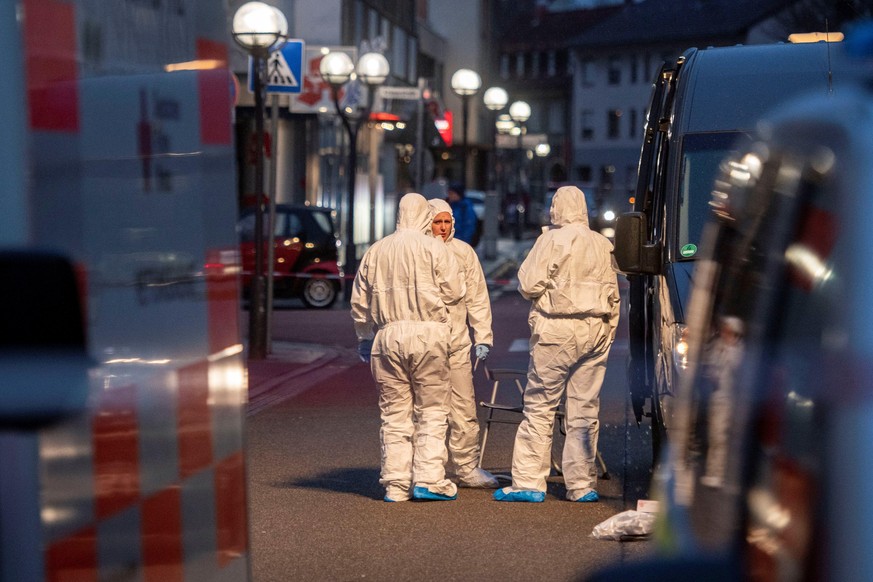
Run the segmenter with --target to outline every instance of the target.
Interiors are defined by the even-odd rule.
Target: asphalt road
[[[600,568],[645,557],[652,549],[649,541],[615,542],[592,538],[592,527],[647,497],[650,474],[650,437],[646,428],[637,427],[627,402],[625,377],[626,333],[620,330],[610,361],[602,396],[600,449],[611,478],[599,482],[600,503],[579,505],[564,501],[564,488],[559,476],[551,479],[545,504],[498,503],[491,499],[491,490],[460,489],[458,501],[387,504],[379,484],[378,393],[368,368],[356,358],[354,333],[348,311],[340,306],[323,312],[292,306],[274,313],[273,339],[277,346],[317,346],[333,356],[276,389],[271,401],[250,411],[247,428],[252,573],[255,581],[318,580],[581,580]],[[493,367],[526,368],[527,304],[516,292],[496,293],[493,301],[495,345],[487,363]],[[514,425],[492,425],[483,466],[496,473],[509,473]],[[481,368],[474,374],[478,400],[488,399],[491,387]]]

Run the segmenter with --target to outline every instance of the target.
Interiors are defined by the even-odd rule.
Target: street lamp
[[[251,56],[255,113],[255,143],[258,154],[255,159],[254,193],[255,197],[254,253],[255,269],[250,289],[249,359],[265,359],[267,352],[267,330],[264,264],[264,211],[263,204],[264,182],[264,95],[266,67],[265,63],[271,51],[276,50],[288,39],[288,22],[280,10],[261,2],[248,2],[237,9],[232,22],[232,35],[235,42]]]
[[[487,180],[486,208],[483,229],[483,249],[485,259],[492,260],[496,257],[497,247],[497,237],[499,233],[498,222],[498,216],[502,203],[502,198],[496,190],[497,174],[497,132],[491,127],[492,145],[487,169],[488,173]],[[497,112],[506,107],[509,100],[506,90],[500,87],[495,86],[487,89],[483,95],[483,102],[492,115],[492,122],[496,123]]]
[[[509,114],[512,119],[519,124],[522,125],[530,118],[531,112],[531,107],[526,101],[515,101],[510,105]]]
[[[462,103],[462,165],[461,180],[465,185],[467,181],[468,118],[469,112],[469,103],[470,97],[474,96],[479,90],[481,86],[481,79],[478,73],[469,69],[459,69],[453,75],[451,79],[451,85],[452,89],[457,95],[461,97]]]
[[[551,147],[547,142],[537,144],[534,150],[535,155],[539,158],[540,162],[539,163],[540,168],[539,175],[537,176],[540,182],[539,189],[542,194],[544,202],[548,188],[547,167],[546,158],[551,154]]]
[[[339,90],[355,76],[367,86],[370,93],[377,86],[385,82],[390,72],[390,67],[386,58],[380,53],[370,52],[361,56],[356,66],[349,55],[343,52],[330,52],[322,57],[319,68],[322,78],[331,86],[332,96],[336,111],[342,122],[349,138],[349,151],[347,159],[347,173],[348,193],[346,226],[345,273],[351,275],[355,273],[357,259],[354,240],[354,211],[356,180],[357,152],[357,137],[360,127],[369,117],[373,99],[368,99],[368,103],[356,118],[350,118],[349,113],[339,105]],[[346,301],[350,301],[352,286],[347,280],[344,284],[344,296]]]
[[[495,124],[496,129],[498,134],[505,135],[511,135],[513,130],[518,128],[508,113],[498,114]],[[495,172],[501,195],[505,195],[508,185],[508,179],[505,158],[501,152],[499,169]],[[505,202],[501,199],[501,205]]]
[[[517,135],[518,159],[518,185],[517,189],[518,201],[518,206],[516,238],[520,238],[524,227],[522,212],[525,208],[522,204],[523,193],[526,189],[527,178],[526,180],[525,155],[523,144],[523,137],[526,132],[525,123],[530,117],[531,113],[531,107],[526,101],[515,101],[509,107],[509,114],[512,120],[516,123],[516,127],[510,133]]]
[[[509,134],[516,125],[515,121],[513,121],[509,114],[499,114],[495,122],[495,126],[499,134]]]
[[[487,109],[493,112],[496,117],[498,111],[502,110],[508,104],[508,94],[503,88],[495,86],[487,89],[483,96],[483,101]],[[493,187],[494,175],[494,170],[489,171],[489,186]],[[496,151],[496,132],[492,144],[492,149]],[[497,123],[496,118],[494,122]]]
[[[517,132],[518,138],[518,147],[520,151],[523,147],[523,135],[525,132],[525,122],[530,118],[531,112],[531,107],[526,101],[514,101],[509,108],[509,113],[510,117],[517,125],[519,131]]]

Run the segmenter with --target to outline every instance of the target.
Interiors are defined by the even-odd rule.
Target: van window
[[[748,142],[748,135],[736,132],[689,134],[685,136],[682,146],[682,170],[678,204],[679,208],[678,245],[680,249],[690,244],[699,246],[703,227],[709,215],[709,202],[713,188],[714,181],[719,171],[721,162],[739,147]]]

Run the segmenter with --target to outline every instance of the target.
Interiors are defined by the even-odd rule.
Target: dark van
[[[826,97],[842,73],[831,57],[833,46],[823,42],[812,44],[782,44],[696,49],[689,49],[675,62],[666,62],[656,77],[648,110],[633,212],[620,216],[616,224],[615,255],[619,268],[629,277],[628,318],[630,335],[629,382],[633,409],[638,423],[646,416],[651,418],[653,455],[656,460],[671,423],[670,403],[680,376],[687,367],[687,301],[713,183],[723,158],[747,145],[759,119],[769,110],[807,90]]]
[[[860,581],[871,579],[873,556],[866,541],[873,517],[873,324],[870,305],[873,294],[873,263],[867,255],[873,241],[868,207],[873,191],[873,75],[867,55],[866,84],[838,84],[832,94],[798,98],[767,117],[750,141],[722,164],[710,198],[714,216],[703,232],[702,256],[697,263],[688,308],[688,364],[677,389],[666,464],[662,464],[656,488],[662,501],[657,538],[664,557],[600,576],[596,580],[808,580]],[[873,28],[867,28],[865,42],[870,52]],[[737,334],[725,334],[726,322]]]

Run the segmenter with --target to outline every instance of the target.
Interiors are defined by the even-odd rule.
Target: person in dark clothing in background
[[[471,201],[465,197],[465,188],[463,184],[459,183],[452,183],[448,189],[447,201],[451,207],[455,223],[455,231],[454,238],[464,241],[472,246],[477,226],[477,218]]]

